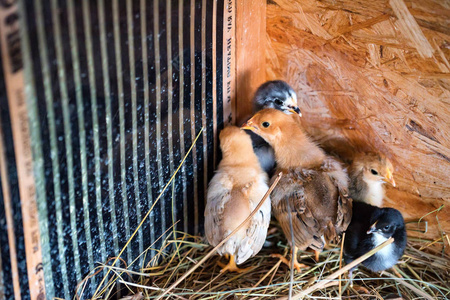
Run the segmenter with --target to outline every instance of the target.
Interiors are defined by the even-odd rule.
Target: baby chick
[[[259,135],[274,148],[277,166],[276,173],[283,172],[283,176],[273,191],[271,197],[273,211],[282,228],[284,233],[294,249],[294,255],[300,249],[312,248],[317,251],[322,251],[324,243],[335,238],[347,228],[351,218],[351,199],[347,198],[348,178],[340,163],[328,156],[316,145],[310,139],[303,131],[296,115],[288,115],[274,109],[264,109],[254,115],[242,128],[250,130]],[[294,266],[299,271],[301,266],[297,261],[296,255],[293,256]],[[291,239],[290,219],[292,219],[294,240]]]
[[[287,114],[297,114],[301,116],[301,112],[297,105],[297,97],[295,91],[285,81],[279,80],[272,81],[267,81],[258,88],[253,99],[254,113],[266,108],[275,108]],[[250,132],[249,133],[252,139],[254,151],[258,158],[262,168],[266,173],[271,174],[275,166],[275,158],[273,148],[259,136]]]
[[[381,207],[383,203],[383,199],[385,195],[384,183],[388,182],[395,187],[395,182],[393,176],[393,167],[389,159],[380,154],[370,153],[365,153],[356,156],[349,169],[350,182],[349,189],[349,196],[353,199],[365,202],[369,204]]]
[[[223,128],[219,136],[222,153],[223,157],[214,176],[210,181],[207,193],[207,202],[205,210],[205,231],[208,242],[213,246],[217,245],[244,221],[255,208],[268,190],[267,183],[268,179],[267,175],[261,168],[257,158],[253,151],[250,137],[242,130],[234,126]],[[220,272],[231,271],[242,272],[246,269],[239,269],[236,264],[240,264],[258,253],[262,247],[266,238],[271,213],[270,198],[267,198],[257,214],[224,244],[217,250],[220,255],[230,255],[230,261]]]
[[[290,85],[284,81],[280,80],[275,80],[273,81],[268,81],[261,85],[257,90],[254,97],[253,102],[254,108],[254,112],[256,112],[266,108],[274,108],[278,110],[282,111],[288,114],[293,113],[301,114],[300,110],[297,105],[297,97],[295,92]]]
[[[407,239],[406,231],[403,217],[398,210],[391,208],[381,208],[357,201],[353,201],[353,214],[351,222],[347,229],[345,236],[343,255],[345,262],[349,263],[373,249],[391,237],[394,237],[394,242],[367,259],[361,264],[372,271],[377,272],[385,270],[394,266],[402,256],[406,247]],[[350,271],[350,278],[352,277]]]

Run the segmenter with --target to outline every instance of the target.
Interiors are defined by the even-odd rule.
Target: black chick
[[[289,84],[281,80],[276,80],[272,81],[267,81],[260,86],[255,93],[253,100],[253,112],[255,113],[266,108],[274,108],[287,114],[298,113],[301,117],[301,112],[297,105],[297,97],[295,92]],[[253,148],[263,170],[271,176],[275,166],[275,156],[273,148],[259,136],[250,131],[245,131],[252,137]]]
[[[353,201],[353,213],[351,222],[347,229],[344,242],[344,248],[343,255],[344,259],[347,264],[373,249],[391,237],[394,237],[394,242],[367,259],[361,264],[372,271],[377,272],[385,270],[394,266],[402,256],[406,246],[407,238],[404,220],[401,214],[398,210],[391,208],[381,208],[361,202]],[[352,277],[350,271],[350,278]]]

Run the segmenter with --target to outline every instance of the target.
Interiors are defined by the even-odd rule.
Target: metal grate
[[[222,87],[224,42],[224,1],[193,0],[189,1],[101,0],[92,1],[58,0],[22,1],[0,7],[1,56],[2,76],[0,81],[1,133],[1,169],[0,226],[1,254],[0,291],[6,299],[19,296],[23,299],[45,297],[72,298],[76,286],[97,264],[117,255],[172,175],[203,126],[204,131],[179,174],[122,256],[129,264],[177,220],[176,229],[194,233],[201,232],[206,189],[217,161],[218,145],[217,132],[232,119],[230,115],[231,103],[225,101]],[[93,278],[87,288],[86,296],[91,295],[99,279]],[[26,111],[26,118],[16,122],[22,111]],[[7,39],[15,31],[16,40]],[[23,130],[22,123],[29,127]]]

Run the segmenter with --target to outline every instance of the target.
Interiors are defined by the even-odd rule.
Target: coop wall
[[[374,151],[384,153],[394,164],[397,187],[388,189],[385,205],[399,208],[408,220],[417,219],[445,205],[437,217],[434,212],[424,219],[429,221],[428,237],[440,237],[440,232],[450,231],[450,183],[448,176],[450,169],[450,35],[450,7],[442,1],[406,1],[400,0],[382,1],[294,1],[274,0],[267,3],[266,18],[266,79],[283,79],[293,86],[298,96],[298,103],[303,113],[302,122],[309,134],[324,147],[345,156],[358,151]]]

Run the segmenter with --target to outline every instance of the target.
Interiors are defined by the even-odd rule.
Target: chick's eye
[[[264,128],[268,128],[270,125],[270,123],[266,121],[267,122],[263,122],[262,125]]]
[[[274,98],[274,103],[277,105],[281,106],[283,103],[280,99],[276,98],[275,100]]]
[[[388,231],[390,228],[389,224],[388,226],[387,224],[384,228],[385,231]]]
[[[370,170],[373,175],[378,175],[378,172],[374,169],[372,169]]]

